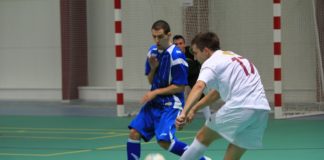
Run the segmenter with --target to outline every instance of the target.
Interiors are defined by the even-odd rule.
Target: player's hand
[[[190,110],[188,114],[186,119],[187,123],[191,123],[192,122],[194,118],[196,113],[192,110]]]
[[[151,69],[155,69],[159,66],[159,62],[157,58],[155,56],[151,56],[150,58],[149,56],[149,62]]]
[[[186,118],[185,114],[181,114],[177,117],[176,121],[175,125],[176,125],[177,130],[182,130],[183,128],[186,124]]]
[[[144,95],[140,101],[141,104],[147,103],[147,102],[152,100],[153,99],[157,96],[154,91],[150,91],[148,92]]]

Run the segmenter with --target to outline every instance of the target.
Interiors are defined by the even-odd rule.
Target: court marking
[[[0,151],[0,156],[25,156],[40,157],[48,157],[62,155],[74,154],[86,152],[92,151],[88,149],[85,150],[81,150],[71,151],[59,152],[55,153],[43,154],[32,154],[16,153],[1,153]]]
[[[20,130],[18,129],[23,130],[50,130],[48,131],[54,130],[58,130],[69,131],[67,130],[73,131],[77,130],[82,131],[106,131],[108,130],[112,132],[127,132],[128,134],[129,130],[127,129],[102,129],[86,128],[45,128],[29,127],[0,127],[0,131],[1,129],[14,130]],[[183,131],[179,131],[177,132],[184,133],[195,133],[198,131],[185,130],[181,130]]]
[[[87,137],[86,138],[80,137],[70,137],[64,136],[66,137],[58,136],[60,137],[50,136],[30,136],[22,135],[24,136],[16,135],[4,135],[0,136],[0,138],[20,138],[29,139],[27,138],[34,139],[39,139],[68,140],[93,140],[107,138],[122,136],[126,135],[129,133],[125,131],[127,130],[119,130],[99,129],[91,129],[85,128],[87,129],[81,128],[68,129],[60,128],[35,128],[15,127],[0,127],[0,132],[3,133],[24,134],[69,134],[90,135],[103,135],[105,136]]]
[[[49,131],[53,130],[58,131],[56,130],[72,131],[78,130],[87,131],[105,131],[109,129],[104,129],[88,128],[47,128],[31,127],[0,127],[0,129],[17,130],[45,130],[49,130]],[[117,129],[111,129],[111,131],[125,131],[127,130]]]
[[[127,146],[125,145],[115,145],[117,146],[112,146],[102,147],[96,148],[99,150],[108,150],[120,148],[124,148]],[[155,141],[145,142],[146,143],[141,143],[141,145],[146,145],[150,144],[157,143],[156,139]],[[177,138],[180,140],[184,140],[191,139],[195,138],[192,136],[191,137]]]
[[[86,138],[82,138],[68,137],[50,137],[34,136],[0,136],[0,140],[2,138],[16,138],[33,139],[42,139],[63,140],[94,140],[98,139],[109,138],[123,136],[128,135],[128,133],[118,134],[117,133],[113,135],[102,136]]]
[[[125,136],[125,137],[129,134],[129,130],[109,129],[104,129],[82,128],[42,128],[20,127],[0,127],[0,132],[5,133],[24,134],[29,133],[33,134],[37,133],[42,134],[83,134],[90,135],[107,134],[111,135],[82,138],[70,137],[65,137],[59,136],[61,137],[49,136],[28,136],[24,135],[22,136],[17,135],[17,136],[4,135],[0,136],[0,138],[13,138],[36,139],[49,139],[56,140],[60,139],[67,140],[93,140],[107,138],[120,137]],[[37,153],[33,154],[25,153],[14,153],[0,152],[0,156],[12,156],[45,157],[49,157],[62,155],[66,155],[82,153],[101,150],[109,150],[121,148],[126,148],[125,144],[121,145],[116,145],[100,147],[93,149],[83,149],[70,151],[66,151],[51,153],[47,153],[41,154]],[[195,137],[191,136],[187,137],[179,138],[179,140],[193,139]],[[156,139],[155,141],[150,142],[142,143],[142,145],[147,145],[157,143]],[[196,131],[181,131],[181,133],[196,133]]]

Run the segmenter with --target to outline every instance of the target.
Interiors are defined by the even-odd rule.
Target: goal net
[[[324,113],[323,92],[324,83],[323,68],[324,67],[323,60],[324,28],[323,30],[324,19],[319,17],[324,17],[323,7],[324,1],[281,1],[281,57],[280,61],[281,65],[281,87],[280,89],[282,94],[280,112],[275,115],[276,118],[285,118],[315,115]],[[278,109],[274,107],[276,99],[274,99],[274,79],[273,66],[274,62],[273,47],[273,8],[271,3],[257,0],[247,1],[223,0],[219,1],[207,0],[193,0],[191,6],[184,6],[183,10],[184,34],[189,42],[197,32],[212,31],[217,33],[221,40],[221,48],[227,50],[232,50],[243,56],[248,57],[258,68],[269,99],[273,110]]]
[[[129,1],[124,2],[124,17],[125,35],[124,40],[125,44],[125,62],[128,59],[135,59],[136,54],[132,54],[126,55],[135,51],[146,53],[147,45],[148,41],[137,41],[144,36],[149,38],[150,36],[148,29],[155,20],[163,19],[169,22],[171,26],[171,30],[173,34],[183,34],[188,45],[195,34],[199,32],[210,31],[216,32],[220,38],[221,48],[225,50],[231,50],[251,60],[258,69],[270,103],[273,110],[275,101],[274,96],[275,91],[274,82],[274,51],[273,47],[274,39],[274,26],[273,21],[274,11],[273,2],[277,1],[281,2],[281,57],[280,61],[281,67],[281,80],[282,106],[281,104],[282,115],[276,115],[280,118],[286,118],[298,116],[304,116],[316,114],[323,114],[324,108],[324,79],[323,70],[324,50],[323,46],[324,42],[324,17],[324,1],[318,0],[312,0],[308,1],[300,0],[295,0],[283,1],[277,0],[271,1],[249,0],[242,1],[232,0],[165,0],[161,1],[157,0],[143,0],[135,2]],[[127,83],[128,76],[131,76],[138,72],[127,68],[137,69],[131,62],[124,65],[126,74],[125,73],[126,88],[141,88],[147,85],[145,80],[141,79]],[[137,17],[145,15],[146,18],[140,19]],[[146,46],[145,48],[138,49],[138,46]],[[142,66],[137,65],[141,71]],[[133,76],[137,78],[142,78],[139,76]]]
[[[324,14],[323,8],[324,2],[319,0],[309,1],[291,0],[293,1],[281,1],[281,58],[279,63],[281,63],[281,87],[282,99],[281,112],[276,113],[275,118],[287,118],[301,116],[308,116],[324,113],[324,106],[323,102],[324,98],[323,91],[324,84],[323,67],[324,22],[323,18]],[[259,70],[269,99],[273,108],[275,102],[273,84],[273,66],[275,62],[273,60],[273,20],[272,18],[274,10],[270,2],[254,0],[246,1],[224,0],[217,1],[209,0],[193,0],[192,6],[187,6],[183,8],[184,34],[189,42],[196,33],[206,31],[213,31],[217,33],[221,40],[221,48],[232,50],[243,56],[245,56],[252,60]]]

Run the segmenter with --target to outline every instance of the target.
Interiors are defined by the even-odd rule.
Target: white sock
[[[195,138],[191,145],[189,147],[183,154],[180,158],[179,160],[196,160],[202,157],[204,153],[207,148],[207,147],[200,142]]]
[[[206,120],[208,120],[208,119],[211,115],[210,107],[208,106],[207,106],[202,109],[202,110]]]

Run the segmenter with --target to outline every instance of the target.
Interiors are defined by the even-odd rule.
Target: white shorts
[[[228,141],[233,144],[239,147],[246,149],[255,149],[262,148],[262,141],[265,130],[267,126],[269,110],[250,109],[246,108],[236,108],[232,109],[222,108],[215,113],[206,121],[205,125],[211,129],[215,131]]]

